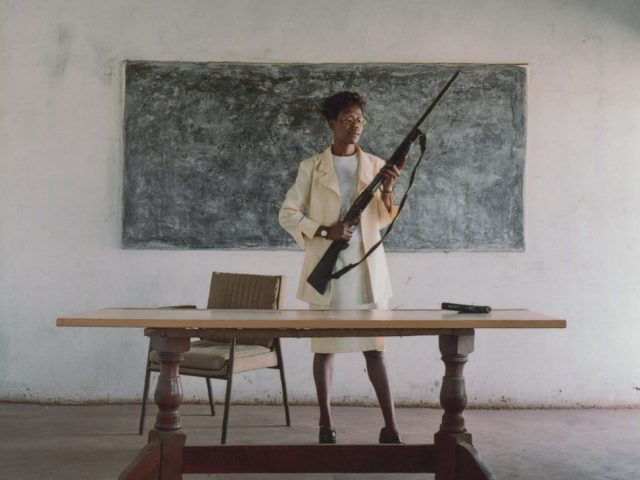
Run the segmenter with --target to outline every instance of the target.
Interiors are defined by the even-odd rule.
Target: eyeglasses
[[[346,115],[346,116],[339,117],[338,120],[343,124],[348,127],[350,127],[357,124],[361,124],[362,126],[366,125],[367,121],[363,116],[350,115]]]

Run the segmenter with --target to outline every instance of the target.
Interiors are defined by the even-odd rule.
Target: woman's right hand
[[[339,222],[327,228],[327,238],[334,241],[341,240],[350,240],[353,234],[354,223]]]

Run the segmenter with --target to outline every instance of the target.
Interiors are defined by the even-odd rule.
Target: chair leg
[[[285,375],[284,366],[281,348],[280,339],[276,337],[275,342],[275,346],[278,364],[278,370],[279,370],[282,388],[283,402],[285,410],[286,425],[291,426],[290,414],[288,400]]]
[[[139,430],[138,434],[141,435],[143,434],[144,430],[146,411],[147,400],[148,396],[150,380],[150,375],[151,371],[148,369],[146,372],[142,403],[141,413],[139,423]]]
[[[207,377],[206,379],[208,395],[211,413],[212,416],[215,416],[215,411],[213,394],[211,382],[211,379]]]
[[[229,417],[230,404],[230,400],[232,384],[232,375],[229,375],[227,382],[225,398],[224,412],[223,419],[221,439],[221,444],[226,444],[228,423]]]
[[[233,373],[234,359],[236,339],[232,337],[230,344],[229,357],[228,364],[227,383],[225,397],[225,401],[223,419],[221,439],[221,444],[226,444],[228,423],[230,406],[230,401],[232,385]]]
[[[147,354],[146,370],[144,383],[142,403],[141,414],[139,422],[139,430],[138,434],[142,436],[144,429],[147,400],[149,391],[150,377],[151,372],[150,367],[150,361],[151,345],[149,341],[149,346]]]

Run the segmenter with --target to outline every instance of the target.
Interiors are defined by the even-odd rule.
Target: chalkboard
[[[126,62],[123,239],[124,248],[219,249],[294,249],[293,241],[278,224],[278,209],[295,178],[300,161],[324,150],[331,142],[331,133],[317,109],[322,98],[341,90],[358,90],[368,101],[365,112],[368,122],[360,143],[364,150],[386,159],[453,73],[461,70],[458,80],[425,124],[428,152],[419,171],[406,208],[384,244],[389,251],[523,251],[523,184],[526,132],[526,68],[515,65],[393,64],[271,64]],[[408,173],[404,173],[399,184],[400,192],[407,184]]]

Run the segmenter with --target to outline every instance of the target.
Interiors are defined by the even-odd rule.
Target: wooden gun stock
[[[330,280],[338,258],[339,253],[348,245],[347,241],[342,240],[340,241],[333,241],[317,265],[307,279],[308,283],[314,287],[319,293],[324,294],[325,291]]]

